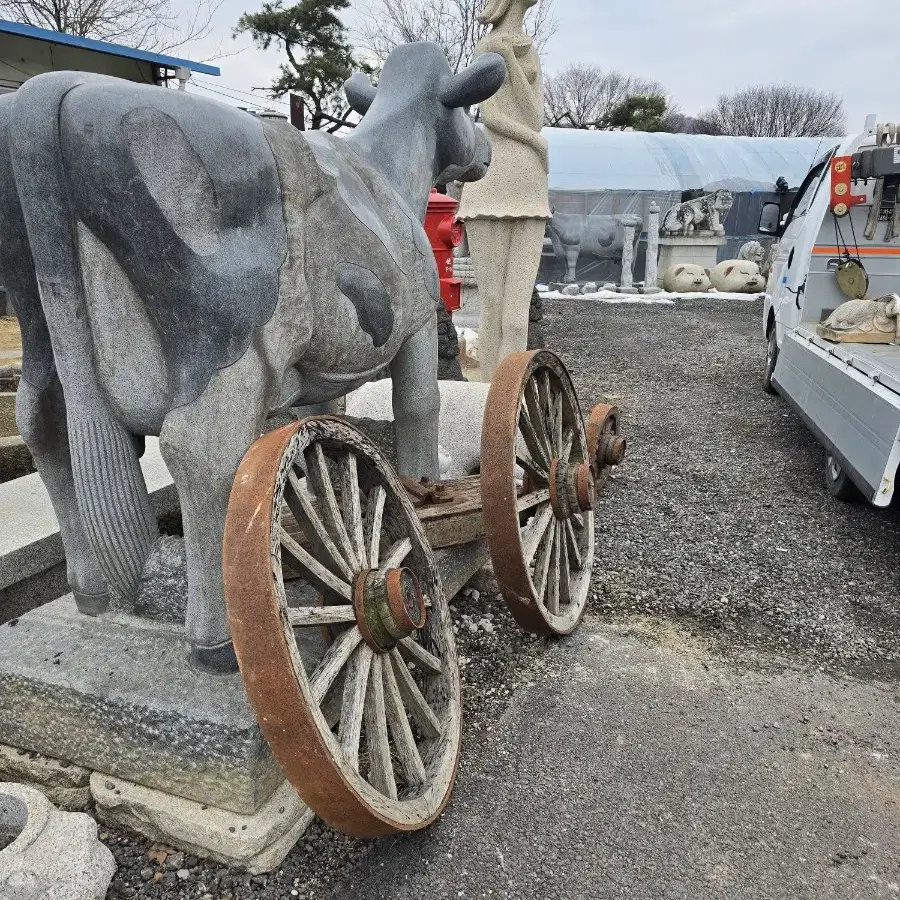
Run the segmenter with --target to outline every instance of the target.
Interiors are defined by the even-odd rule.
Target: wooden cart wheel
[[[591,412],[587,425],[587,438],[591,463],[595,478],[595,483],[598,493],[605,487],[612,467],[621,464],[626,450],[626,439],[620,436],[618,407],[607,404],[598,404]]]
[[[595,488],[587,439],[577,398],[568,374],[559,358],[547,350],[510,354],[496,370],[485,408],[481,450],[481,472],[484,524],[495,574],[512,614],[524,628],[539,634],[567,634],[577,626],[584,610],[593,565]]]
[[[334,418],[314,416],[265,435],[250,448],[238,469],[229,502],[223,550],[225,590],[229,621],[243,681],[262,730],[286,776],[305,802],[332,827],[355,836],[375,836],[425,827],[439,815],[448,800],[456,772],[461,736],[460,682],[451,619],[432,550],[403,487],[376,447],[354,428]],[[284,579],[283,556],[294,578]],[[336,638],[329,641],[322,626],[328,626]]]

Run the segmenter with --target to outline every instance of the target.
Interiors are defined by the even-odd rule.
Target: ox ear
[[[344,83],[344,91],[351,108],[360,115],[364,116],[374,101],[376,94],[376,89],[366,75],[360,72],[356,72]]]
[[[504,83],[507,73],[506,63],[501,55],[494,53],[484,53],[465,69],[443,80],[440,95],[441,103],[450,108],[467,107],[481,103],[495,94]]]

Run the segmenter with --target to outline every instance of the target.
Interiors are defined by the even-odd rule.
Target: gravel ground
[[[711,632],[724,652],[732,654],[755,648],[776,649],[828,670],[894,678],[900,659],[897,552],[900,522],[896,508],[878,511],[864,503],[846,504],[831,498],[824,489],[824,451],[780,398],[765,394],[760,384],[764,357],[761,301],[726,302],[703,300],[656,307],[606,306],[599,311],[587,302],[554,303],[549,310],[548,337],[570,366],[583,401],[605,398],[620,405],[630,443],[627,463],[610,485],[598,509],[602,525],[598,533],[595,607],[614,621],[633,614],[677,617]]]
[[[736,665],[768,670],[785,658],[802,667],[893,681],[900,654],[895,605],[897,575],[893,552],[900,529],[897,512],[839,503],[824,492],[824,453],[782,401],[763,393],[760,380],[764,349],[760,330],[761,302],[688,301],[674,306],[610,305],[570,300],[545,303],[546,337],[570,367],[585,408],[603,400],[618,403],[629,442],[628,460],[610,482],[600,505],[591,621],[612,624],[674,620]],[[100,833],[120,864],[108,897],[260,899],[319,897],[348,879],[376,853],[386,853],[392,844],[348,839],[317,823],[275,874],[253,877],[149,845],[145,840],[108,828]],[[491,728],[546,655],[549,642],[522,634],[494,595],[460,597],[456,603],[459,649],[464,662],[464,770],[490,739]]]

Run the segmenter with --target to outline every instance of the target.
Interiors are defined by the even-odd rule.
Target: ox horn
[[[463,70],[444,79],[440,95],[441,102],[449,108],[466,107],[481,103],[495,94],[504,83],[507,73],[506,63],[501,55],[494,53],[485,53]]]
[[[350,107],[362,117],[366,114],[374,101],[376,94],[376,88],[365,74],[356,71],[344,84],[344,90]]]

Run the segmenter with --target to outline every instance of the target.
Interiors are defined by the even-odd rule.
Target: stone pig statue
[[[765,290],[765,280],[760,273],[759,266],[755,263],[743,260],[726,260],[717,264],[710,272],[710,280],[712,285],[717,291],[733,293],[757,293]]]
[[[667,269],[663,277],[663,286],[666,291],[680,293],[696,292],[701,293],[708,292],[710,285],[709,270],[695,264],[678,264]]]

